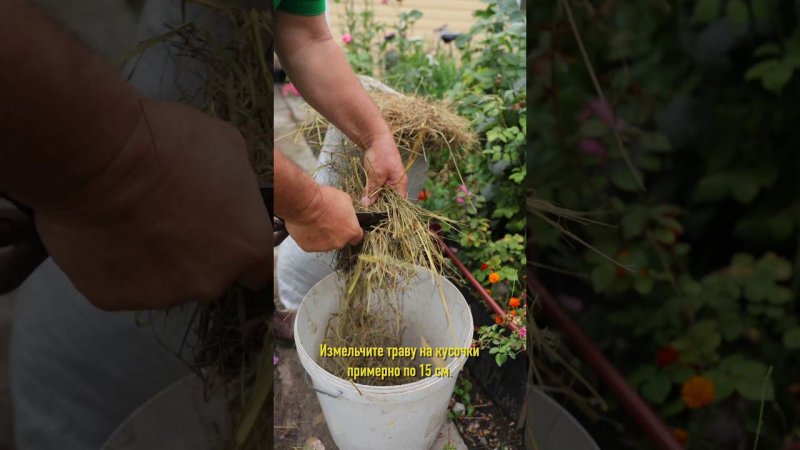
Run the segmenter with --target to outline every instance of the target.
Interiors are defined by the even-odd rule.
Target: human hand
[[[377,199],[376,190],[385,184],[390,186],[397,192],[403,196],[407,196],[407,177],[403,163],[393,138],[390,134],[375,141],[364,153],[364,165],[367,172],[367,188],[360,202],[364,206],[369,206]]]
[[[143,118],[111,164],[88,180],[65,201],[35,210],[35,221],[42,240],[49,253],[83,295],[96,306],[106,310],[167,308],[188,301],[208,301],[217,299],[232,282],[239,281],[250,287],[264,287],[272,276],[271,224],[250,165],[244,139],[235,127],[181,104],[142,100]]]
[[[363,237],[363,231],[358,222],[350,196],[344,192],[329,186],[320,185],[317,194],[312,202],[302,209],[300,213],[293,217],[284,217],[286,229],[301,249],[307,252],[322,252],[341,248],[348,244],[357,244]]]

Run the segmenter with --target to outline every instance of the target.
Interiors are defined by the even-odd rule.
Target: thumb
[[[362,241],[364,234],[364,232],[360,225],[356,224],[357,228],[355,229],[354,230],[354,234],[350,241],[349,240],[349,244],[354,245],[356,245]]]
[[[406,172],[402,171],[399,179],[395,180],[392,179],[393,177],[387,180],[387,184],[388,184],[399,194],[404,197],[408,197],[407,189],[408,177]]]
[[[385,183],[385,179],[378,176],[370,160],[365,159],[367,177],[367,181],[365,190],[360,201],[362,206],[367,207],[373,204],[377,198],[377,190]]]

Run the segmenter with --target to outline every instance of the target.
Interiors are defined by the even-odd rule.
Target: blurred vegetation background
[[[571,211],[572,220],[551,211],[531,216],[529,225],[539,274],[618,367],[684,443],[692,449],[799,448],[798,397],[800,393],[800,327],[797,314],[800,285],[800,166],[797,103],[800,98],[800,2],[787,0],[655,0],[632,2],[609,0],[555,0],[532,9],[528,68],[531,105],[527,179],[534,199]],[[599,411],[591,422],[601,448],[648,448],[646,442],[612,400],[608,411]]]

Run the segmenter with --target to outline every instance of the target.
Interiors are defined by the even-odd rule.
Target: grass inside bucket
[[[424,209],[386,186],[377,189],[375,203],[365,208],[359,202],[366,185],[366,174],[361,157],[341,153],[336,155],[329,165],[338,180],[338,187],[350,194],[357,211],[386,213],[388,218],[365,232],[363,241],[355,246],[349,246],[336,253],[335,268],[345,280],[341,296],[339,310],[329,321],[323,342],[330,347],[353,348],[383,348],[404,346],[403,337],[405,329],[413,324],[405,323],[402,312],[402,294],[414,280],[420,265],[432,272],[448,320],[441,326],[452,329],[446,300],[441,285],[442,272],[454,273],[430,229],[431,222],[436,221],[453,224],[451,220]],[[387,353],[382,356],[337,356],[322,358],[320,364],[324,369],[341,378],[348,379],[347,367],[374,368],[400,368],[420,363],[406,358],[391,358]],[[361,384],[381,386],[405,384],[423,378],[418,375],[395,377],[366,376],[353,380]]]

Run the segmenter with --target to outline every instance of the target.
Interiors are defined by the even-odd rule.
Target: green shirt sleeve
[[[292,14],[304,16],[312,16],[324,14],[326,9],[326,0],[274,0],[275,10],[277,10]]]

